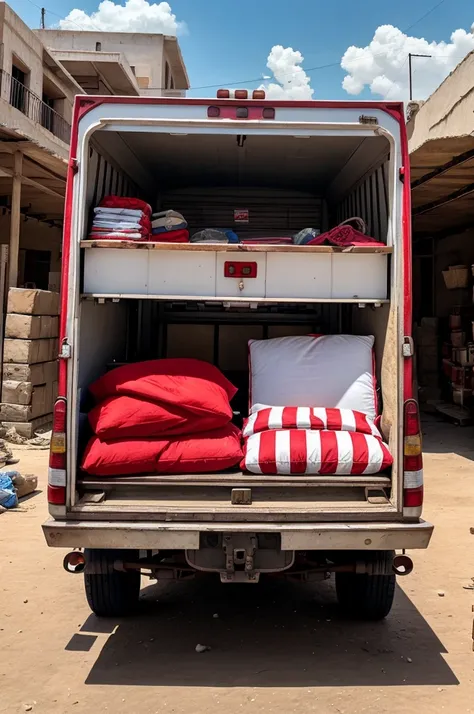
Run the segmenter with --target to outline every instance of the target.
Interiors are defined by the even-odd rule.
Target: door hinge
[[[414,342],[412,337],[410,336],[404,336],[404,339],[402,349],[402,354],[404,358],[409,358],[413,356],[414,354]]]
[[[68,338],[64,338],[61,344],[61,349],[59,355],[59,359],[64,359],[64,360],[72,358],[71,357],[71,347],[68,342]]]

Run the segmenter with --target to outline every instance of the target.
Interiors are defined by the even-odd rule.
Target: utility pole
[[[410,102],[413,98],[413,90],[412,69],[412,57],[425,58],[430,58],[433,56],[425,54],[420,54],[408,53],[409,69],[409,96]]]
[[[40,26],[41,24],[41,29],[45,29],[45,8],[41,8],[41,19]]]

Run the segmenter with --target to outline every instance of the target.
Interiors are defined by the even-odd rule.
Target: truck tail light
[[[226,99],[230,98],[230,90],[228,89],[218,89],[216,95],[216,97],[222,99]]]
[[[252,97],[252,99],[264,100],[266,96],[265,90],[259,89],[255,90],[253,90]]]
[[[67,453],[66,434],[67,404],[66,399],[60,398],[56,402],[54,407],[52,432],[50,448],[49,468],[48,475],[48,502],[57,505],[64,505],[66,501],[66,457]]]
[[[248,99],[248,90],[246,89],[236,89],[234,93],[235,100],[236,99]]]
[[[404,515],[408,516],[417,517],[421,516],[421,511],[423,500],[423,470],[421,429],[419,412],[419,408],[416,400],[410,399],[405,402],[404,411],[404,487],[403,491],[404,495],[403,501],[404,511]]]

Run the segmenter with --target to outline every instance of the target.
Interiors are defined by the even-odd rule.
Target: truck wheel
[[[121,572],[114,569],[114,561],[123,557],[124,551],[92,549],[85,549],[86,562],[85,583],[86,598],[91,609],[97,616],[108,617],[118,617],[130,614],[135,608],[138,602],[140,587],[140,571]],[[126,555],[130,559],[137,555],[134,551],[125,551]]]
[[[348,573],[336,573],[336,591],[339,604],[347,614],[358,619],[371,620],[381,620],[389,614],[393,603],[396,580],[395,574],[375,575]],[[360,558],[389,572],[394,555],[394,551],[374,551],[360,553]]]

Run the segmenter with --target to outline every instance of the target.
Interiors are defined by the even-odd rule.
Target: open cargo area
[[[75,229],[81,248],[81,274],[76,311],[78,344],[73,382],[80,404],[72,414],[71,430],[80,435],[77,445],[73,445],[70,518],[97,519],[191,521],[260,521],[395,520],[400,517],[402,484],[397,474],[400,457],[400,324],[395,286],[400,183],[397,179],[399,161],[392,135],[361,120],[339,132],[274,126],[262,133],[227,123],[201,130],[185,123],[172,130],[156,126],[133,128],[133,123],[94,130],[84,160]],[[376,381],[380,431],[393,456],[393,465],[376,474],[252,474],[237,468],[203,473],[149,473],[103,477],[77,470],[91,432],[87,414],[93,405],[87,387],[117,365],[163,358],[194,358],[216,365],[238,390],[231,403],[234,424],[240,428],[249,413],[249,341],[304,335],[369,335],[375,337],[373,377]],[[187,221],[191,242],[173,245],[153,236],[147,241],[101,240],[89,234],[94,209],[106,195],[138,197],[149,201],[155,211],[177,210]],[[320,234],[355,216],[368,237],[366,245],[295,245],[291,237],[307,227]],[[211,228],[231,229],[238,239],[236,243],[193,243],[193,234]],[[251,489],[251,502],[232,501],[237,489]],[[343,363],[327,380],[341,381],[346,370]]]

